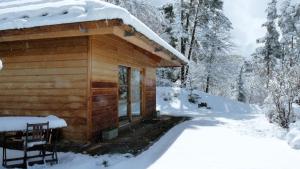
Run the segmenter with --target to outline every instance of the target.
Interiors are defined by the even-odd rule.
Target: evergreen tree
[[[279,34],[276,28],[276,21],[278,17],[277,10],[277,0],[272,0],[268,5],[267,10],[266,8],[267,16],[267,20],[263,25],[263,27],[266,27],[267,31],[266,35],[262,39],[258,40],[258,43],[263,43],[263,47],[257,50],[256,56],[257,62],[262,63],[263,63],[262,67],[260,67],[260,72],[261,76],[265,77],[266,84],[266,88],[270,87],[269,86],[270,79],[272,78],[272,74],[277,63],[277,59],[280,59],[282,56],[281,50],[281,46],[279,42]]]

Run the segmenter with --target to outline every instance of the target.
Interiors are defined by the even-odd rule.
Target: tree
[[[291,5],[291,0],[285,0],[281,8],[281,13],[278,24],[280,28],[282,37],[281,41],[282,51],[281,64],[280,62],[279,70],[274,73],[270,88],[271,96],[274,105],[268,114],[271,121],[278,123],[281,127],[285,128],[289,128],[290,123],[295,121],[295,117],[294,110],[292,106],[300,91],[299,82],[300,84],[299,48],[296,47],[300,37],[297,33],[296,23],[298,19],[295,19],[297,15],[296,10],[296,6]]]
[[[300,71],[299,48],[298,44],[299,40],[299,33],[297,29],[297,24],[299,17],[297,10],[297,5],[291,5],[291,0],[284,0],[279,17],[277,14],[276,0],[272,0],[268,5],[267,12],[267,21],[263,26],[267,27],[267,32],[266,36],[258,41],[264,44],[264,46],[258,48],[253,56],[254,56],[255,67],[254,72],[262,78],[265,76],[266,82],[266,87],[269,95],[265,101],[265,103],[269,110],[267,114],[271,122],[273,122],[284,128],[289,128],[290,123],[295,122],[295,114],[292,105],[298,97],[300,90]],[[281,38],[279,42],[279,34],[275,27],[278,18],[278,25],[280,29]]]
[[[240,69],[240,71],[238,79],[238,95],[237,100],[241,102],[246,102],[246,97],[244,87],[244,81],[243,77],[245,66],[243,65]]]
[[[297,66],[290,67],[289,64],[288,65],[284,65],[282,70],[280,71],[274,72],[275,76],[274,77],[271,81],[270,86],[271,97],[273,105],[268,114],[269,117],[271,122],[274,122],[278,124],[282,127],[285,128],[289,128],[290,123],[291,123],[295,122],[295,117],[294,110],[292,106],[294,102],[300,91],[299,85],[300,83],[300,68],[297,64]]]
[[[138,0],[103,0],[105,1],[122,7],[128,10],[131,14],[135,16],[153,30],[158,34],[160,34],[164,32],[164,30],[163,26],[165,23],[165,21],[163,16],[161,12],[154,6],[146,2]]]
[[[277,63],[277,59],[280,59],[282,56],[281,50],[281,46],[279,42],[279,34],[276,28],[276,19],[278,18],[277,9],[276,4],[277,6],[277,0],[272,0],[268,5],[267,10],[266,8],[267,16],[267,20],[263,25],[263,27],[266,27],[267,31],[266,35],[262,38],[257,41],[259,43],[263,43],[263,47],[258,49],[256,55],[256,60],[257,58],[259,63],[263,63],[260,68],[260,72],[261,76],[265,77],[266,88],[269,88],[269,84],[271,77],[272,79],[272,74]]]

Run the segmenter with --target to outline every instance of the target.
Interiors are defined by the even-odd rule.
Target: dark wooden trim
[[[117,88],[118,87],[117,83],[111,82],[92,82],[92,88]]]

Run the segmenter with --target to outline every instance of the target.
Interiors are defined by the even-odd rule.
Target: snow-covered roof
[[[161,46],[173,54],[179,59],[187,63],[188,63],[188,59],[161,38],[148,27],[131,14],[125,9],[109,3],[98,0],[0,0],[0,31],[5,30],[27,28],[42,26],[81,22],[90,21],[104,20],[121,19],[123,23],[131,26],[136,30],[148,38]]]

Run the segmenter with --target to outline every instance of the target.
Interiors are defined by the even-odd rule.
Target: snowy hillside
[[[275,136],[283,140],[286,140],[291,147],[296,149],[300,149],[300,124],[299,119],[297,123],[291,125],[290,130],[286,131],[272,124],[269,124],[267,119],[264,117],[265,115],[259,107],[255,105],[251,105],[231,100],[227,98],[218,96],[213,96],[203,92],[199,91],[193,91],[193,94],[196,94],[200,96],[199,102],[205,102],[212,109],[198,108],[198,104],[193,104],[188,101],[189,91],[179,88],[157,87],[157,108],[162,114],[169,115],[196,117],[202,116],[206,117],[209,116],[228,117],[257,116],[259,117],[259,121],[257,118],[252,121],[253,128],[256,128],[256,130],[266,130],[264,134],[267,135]],[[298,117],[296,118],[300,119],[300,106],[294,105],[295,111]],[[167,101],[166,99],[171,99]]]
[[[193,104],[188,101],[188,96],[190,93],[189,91],[179,88],[157,87],[157,110],[161,111],[163,114],[183,116],[197,116],[203,112],[208,113],[220,113],[226,115],[237,113],[251,113],[256,107],[246,104],[234,101],[224,97],[217,96],[213,96],[203,92],[197,91],[193,91],[193,94],[196,94],[200,96],[199,103],[203,102],[207,103],[210,110],[203,109],[199,109],[197,104]],[[165,99],[170,99],[170,101],[165,101]]]

